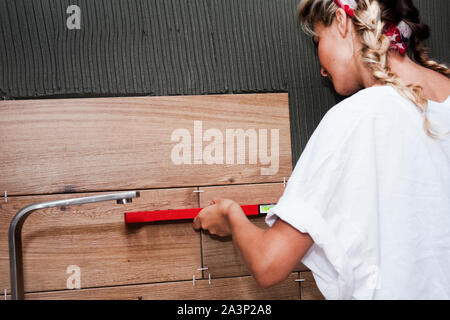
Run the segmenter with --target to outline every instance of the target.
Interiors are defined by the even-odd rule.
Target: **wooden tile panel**
[[[23,195],[159,188],[270,182],[283,181],[283,176],[288,176],[292,169],[288,97],[286,93],[263,94],[240,94],[185,96],[23,100],[0,102],[0,171],[2,175],[0,182],[0,192],[7,190],[9,195]],[[257,163],[249,164],[249,139],[246,138],[245,151],[225,136],[228,129],[256,130],[258,145],[250,149],[257,154]],[[173,148],[181,142],[180,138],[172,142],[172,135],[176,129],[183,129],[190,141],[191,164],[174,164],[172,156]],[[274,173],[262,174],[262,169],[271,165],[262,163],[260,141],[267,141],[267,155],[271,155],[272,129],[279,130],[279,165],[274,164]],[[223,164],[205,164],[202,154],[213,141],[223,152]],[[216,133],[222,135],[222,140],[202,141],[208,129],[216,129]],[[228,140],[231,142],[229,150],[234,150],[234,161],[230,164],[225,163]],[[244,164],[238,164],[237,158],[238,149],[245,153]],[[197,135],[194,131],[194,121],[201,121],[201,129]],[[260,129],[267,130],[267,138],[258,133]],[[196,164],[196,153],[199,157]]]

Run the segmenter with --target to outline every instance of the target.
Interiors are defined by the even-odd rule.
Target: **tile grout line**
[[[203,248],[203,244],[202,246],[203,240],[202,241],[203,236],[203,232],[204,231],[200,230],[200,245],[201,263],[201,267],[202,279],[204,279],[204,265]],[[198,209],[199,207],[200,209],[200,192],[197,192]],[[197,186],[197,191],[200,191],[200,187]]]

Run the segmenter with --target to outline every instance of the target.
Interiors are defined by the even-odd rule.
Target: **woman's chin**
[[[339,95],[344,96],[348,96],[352,95],[358,91],[359,91],[359,88],[349,87],[344,87],[336,85],[333,83],[335,90]]]

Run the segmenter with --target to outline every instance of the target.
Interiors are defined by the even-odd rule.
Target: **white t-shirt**
[[[325,115],[312,135],[298,161],[277,205],[270,209],[265,222],[271,227],[278,217],[302,232],[309,233],[315,242],[301,261],[312,271],[319,289],[326,299],[450,299],[450,134],[439,140],[432,140],[423,129],[423,118],[419,109],[390,86],[376,86],[362,90],[331,108]],[[450,130],[450,97],[443,103],[429,101],[427,115],[437,134]]]

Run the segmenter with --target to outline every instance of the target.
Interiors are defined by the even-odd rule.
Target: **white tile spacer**
[[[7,300],[7,290],[5,287],[4,292],[4,300]]]
[[[195,286],[195,280],[196,282],[195,277],[195,273],[193,276],[193,286]]]
[[[286,186],[286,177],[283,177],[283,184],[285,188]]]
[[[201,268],[196,269],[200,271],[204,270],[208,270],[208,267],[203,267]]]
[[[296,279],[293,281],[298,282],[303,282],[306,280],[304,279]]]
[[[192,192],[198,192],[196,193],[203,192],[204,192],[204,190],[195,190]]]
[[[7,203],[7,192],[5,189],[4,196],[5,203]]]
[[[209,273],[208,278],[208,282],[210,286],[211,284],[211,274]]]

